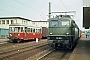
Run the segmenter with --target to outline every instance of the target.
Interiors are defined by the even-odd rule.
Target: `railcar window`
[[[58,20],[52,20],[51,22],[51,26],[57,26],[58,24]]]
[[[25,32],[27,32],[27,27],[25,27]]]
[[[29,28],[29,32],[31,32],[31,28]]]
[[[39,32],[41,32],[41,29],[39,29]]]
[[[64,20],[66,21],[61,21],[62,27],[64,25],[65,26],[70,25],[69,21],[68,21]]]
[[[27,31],[30,32],[30,28],[28,28]]]
[[[31,27],[31,32],[33,32],[32,28]]]
[[[35,32],[35,29],[33,29],[33,32]]]
[[[35,32],[37,32],[37,29],[35,29]]]
[[[40,32],[40,29],[38,29],[38,32]]]
[[[23,32],[23,27],[21,27],[21,32]]]

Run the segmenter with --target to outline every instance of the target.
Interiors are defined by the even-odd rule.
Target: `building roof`
[[[34,20],[31,22],[48,22],[44,20],[34,21]]]
[[[0,17],[0,19],[15,19],[13,18],[17,19],[21,19],[30,21],[32,20],[20,17]]]

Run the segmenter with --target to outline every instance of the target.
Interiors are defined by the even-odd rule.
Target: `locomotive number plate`
[[[57,41],[60,42],[60,40]]]

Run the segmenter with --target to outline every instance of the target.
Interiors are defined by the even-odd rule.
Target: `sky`
[[[83,0],[83,6],[85,7],[87,7],[85,6],[90,7],[90,0]]]
[[[15,16],[27,18],[31,20],[47,20],[48,19],[49,7],[49,1],[51,4],[51,11],[53,12],[56,11],[54,12],[61,11],[76,11],[75,17],[75,21],[81,30],[82,28],[83,30],[83,24],[82,26],[83,18],[83,12],[82,14],[83,10],[83,1],[81,0],[0,0],[0,17],[11,17],[13,16],[17,17]]]

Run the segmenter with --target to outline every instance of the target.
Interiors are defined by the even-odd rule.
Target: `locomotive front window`
[[[52,20],[51,22],[51,26],[58,26],[58,20]]]
[[[70,21],[68,21],[64,20],[66,21],[61,21],[62,26],[66,26],[70,25],[69,22]]]

